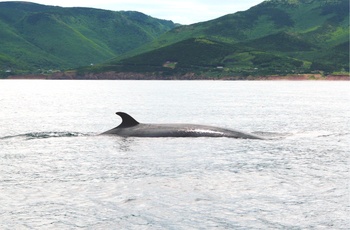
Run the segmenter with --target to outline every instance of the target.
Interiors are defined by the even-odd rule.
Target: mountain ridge
[[[74,7],[69,8],[43,5],[29,2],[0,2],[0,37],[2,44],[0,47],[0,70],[11,69],[35,71],[38,69],[65,69],[102,62],[133,49],[147,42],[151,41],[163,33],[177,26],[171,21],[156,19],[139,12],[131,11],[113,11],[90,8]]]
[[[188,25],[180,26],[168,21],[154,19],[141,13],[104,11],[90,8],[69,8],[59,14],[47,13],[47,6],[39,6],[40,10],[27,17],[23,17],[18,23],[12,15],[7,15],[7,20],[12,22],[16,27],[8,26],[4,21],[4,13],[0,11],[0,27],[6,28],[7,34],[0,30],[0,36],[8,36],[14,39],[22,40],[23,36],[17,36],[15,29],[21,28],[26,39],[27,53],[30,57],[32,49],[38,48],[44,55],[33,57],[45,64],[53,61],[64,62],[68,55],[57,55],[61,52],[69,54],[68,50],[52,44],[59,44],[59,36],[71,38],[65,42],[68,48],[78,44],[82,47],[86,46],[81,53],[77,53],[71,59],[82,59],[78,64],[86,67],[72,67],[77,71],[69,71],[69,77],[74,72],[76,77],[80,79],[88,75],[107,73],[152,75],[158,78],[162,76],[196,76],[200,78],[244,77],[268,75],[305,74],[309,73],[316,74],[349,73],[349,11],[349,2],[344,0],[267,0],[247,10],[226,15],[213,20]],[[49,33],[58,35],[48,43],[40,42],[40,24],[46,22],[51,22],[55,29]],[[107,38],[99,35],[104,33],[114,26],[125,34],[134,36],[125,37],[121,43],[114,43],[110,41],[119,38],[116,33],[108,34]],[[13,62],[17,57],[7,56],[2,53],[0,47],[0,62]],[[88,58],[96,53],[107,61],[100,62]],[[139,39],[133,47],[128,47],[136,34]],[[73,17],[78,12],[84,12],[83,17]],[[27,35],[34,29],[38,29],[31,37]],[[33,11],[35,7],[28,5],[23,6]],[[32,66],[25,59],[22,64]],[[57,8],[48,6],[55,13]],[[149,25],[139,30],[144,24]],[[49,53],[43,52],[51,48]],[[104,22],[102,27],[98,22]],[[16,54],[16,49],[10,51]],[[92,23],[94,32],[90,27]],[[86,21],[90,22],[88,27]]]
[[[87,72],[100,72],[107,71],[126,72],[131,71],[130,67],[133,66],[135,72],[147,71],[151,73],[155,71],[173,75],[185,74],[191,65],[197,67],[192,69],[195,74],[209,76],[217,75],[218,77],[236,75],[242,76],[255,75],[321,73],[329,74],[335,72],[349,72],[348,49],[339,49],[349,47],[349,13],[345,9],[349,9],[349,2],[345,0],[270,0],[254,6],[248,10],[227,15],[210,21],[177,27],[163,34],[154,41],[111,61],[87,70]],[[213,52],[212,59],[209,50],[213,50],[217,41],[227,48],[218,49],[229,51],[233,45],[240,48],[216,57],[217,52]],[[201,47],[202,51],[197,49],[196,39],[206,40],[207,45]],[[170,61],[177,64],[170,69],[164,64]],[[197,59],[199,53],[204,54],[202,60]],[[198,60],[198,63],[190,63],[194,60]],[[80,70],[82,75],[85,70]],[[207,69],[211,65],[213,69]],[[181,52],[187,54],[182,56]],[[187,44],[192,41],[192,45]]]

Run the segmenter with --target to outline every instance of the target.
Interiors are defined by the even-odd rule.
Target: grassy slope
[[[49,6],[23,2],[0,2],[0,38],[1,42],[0,51],[0,70],[7,68],[28,70],[29,69],[33,70],[39,68],[70,68],[105,61],[111,58],[131,50],[156,38],[161,34],[169,30],[175,26],[173,22],[155,19],[138,12],[115,12],[103,10],[84,8],[65,8]]]
[[[316,1],[308,0],[273,0],[268,2],[264,2],[246,11],[224,16],[215,20],[176,28],[164,34],[154,41],[124,56],[124,61],[120,58],[106,64],[111,71],[113,65],[117,66],[115,70],[121,71],[121,64],[127,65],[129,71],[133,70],[130,66],[134,65],[134,71],[149,70],[157,70],[166,60],[176,60],[178,64],[173,72],[179,71],[180,67],[184,67],[182,63],[194,66],[201,66],[205,68],[210,65],[220,65],[225,66],[226,70],[236,73],[242,71],[248,73],[256,72],[269,74],[290,71],[309,72],[315,70],[322,70],[328,72],[343,70],[349,71],[349,65],[348,61],[349,51],[348,47],[349,41],[349,12],[347,11],[350,3],[346,0],[333,1],[321,0]],[[215,43],[221,43],[220,47],[213,45],[199,46],[195,41],[195,37]],[[240,49],[232,49],[232,47],[240,47]],[[189,42],[194,43],[189,46]]]
[[[125,59],[117,63],[112,62],[89,69],[88,71],[100,72],[107,71],[134,72],[160,72],[164,75],[179,74],[185,74],[189,72],[193,72],[200,75],[208,75],[223,76],[229,73],[239,75],[253,74],[256,71],[269,73],[269,71],[278,69],[289,70],[302,68],[304,63],[295,59],[286,57],[276,54],[263,52],[241,44],[231,44],[200,38],[192,38],[177,43]]]

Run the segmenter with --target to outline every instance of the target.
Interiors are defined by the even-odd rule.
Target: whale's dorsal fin
[[[122,123],[116,128],[124,128],[131,127],[135,126],[139,124],[139,122],[138,122],[132,117],[126,113],[122,112],[118,112],[115,114],[119,115],[122,119]]]

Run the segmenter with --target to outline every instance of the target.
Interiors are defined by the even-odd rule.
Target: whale
[[[127,113],[123,112],[117,112],[116,114],[121,117],[122,121],[119,126],[102,133],[100,135],[115,135],[123,137],[222,137],[231,138],[254,139],[266,139],[256,135],[235,130],[212,126],[195,124],[183,124],[179,123],[171,124],[160,124],[144,123],[140,123]]]

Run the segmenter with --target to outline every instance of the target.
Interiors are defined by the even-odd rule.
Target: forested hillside
[[[157,80],[163,76],[181,76],[192,74],[198,76],[219,77],[232,76],[245,77],[249,76],[299,74],[309,73],[326,74],[349,74],[349,0],[266,0],[248,10],[223,16],[214,20],[183,26],[176,25],[170,21],[156,19],[138,12],[117,12],[86,8],[67,8],[48,6],[25,2],[0,2],[0,76],[25,73],[49,73],[58,70],[75,69],[78,78],[93,74],[110,73],[127,74],[134,73],[157,76]],[[70,71],[70,77],[74,76],[74,71]]]
[[[236,75],[255,75],[321,72],[327,74],[337,72],[349,72],[349,0],[268,0],[246,11],[228,15],[211,21],[178,27],[162,35],[151,43],[141,47],[124,56],[89,70],[97,72],[112,71],[159,72],[169,74],[183,74],[190,71],[200,75],[215,75],[219,76]]]
[[[123,11],[119,12],[87,8],[66,8],[36,4],[27,2],[0,2],[0,69],[2,73],[11,71],[19,73],[24,72],[37,72],[51,70],[59,70],[99,63],[107,60],[129,51],[155,39],[160,35],[169,30],[175,27],[174,22],[156,19],[138,12]]]

